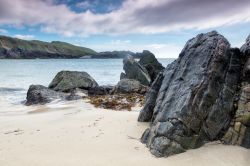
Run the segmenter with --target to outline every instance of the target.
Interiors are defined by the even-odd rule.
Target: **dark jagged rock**
[[[230,44],[225,38],[214,31],[205,34],[201,34],[190,40],[189,40],[180,54],[178,59],[167,67],[163,74],[163,79],[160,88],[158,87],[153,95],[148,95],[146,100],[151,102],[146,102],[145,108],[152,106],[155,107],[147,111],[143,110],[141,111],[150,113],[146,118],[141,120],[147,121],[150,119],[152,122],[151,127],[145,131],[142,138],[142,142],[146,143],[152,153],[157,156],[167,156],[183,152],[191,148],[196,148],[207,142],[220,139],[228,128],[234,111],[233,105],[235,93],[236,94],[241,71],[241,55],[239,49],[230,49]],[[159,89],[156,101],[153,99],[158,88]],[[155,81],[152,87],[156,86],[159,82]]]
[[[66,94],[49,89],[47,87],[40,85],[31,85],[27,93],[26,101],[26,105],[43,104],[49,103],[54,100],[59,99],[64,99],[66,98]]]
[[[245,61],[243,73],[243,81],[248,82],[249,85],[250,81],[250,34],[246,40],[246,42],[241,48],[241,52],[243,53]]]
[[[99,95],[106,95],[110,94],[112,90],[114,87],[112,86],[98,86],[96,87],[90,88],[88,91],[88,95],[92,96]]]
[[[147,92],[148,88],[147,86],[142,85],[139,81],[130,79],[123,79],[119,81],[117,85],[116,85],[112,91],[113,94],[120,93],[126,93],[124,94],[132,93],[145,94]]]
[[[243,64],[244,68],[242,74],[241,83],[241,87],[239,93],[239,99],[240,100],[236,101],[237,105],[236,112],[234,118],[231,123],[230,127],[222,139],[222,141],[226,144],[239,145],[248,148],[250,148],[250,35],[247,39],[245,44],[241,47],[241,51],[243,55]]]
[[[240,98],[238,102],[237,107],[238,107],[236,112],[235,117],[232,122],[230,127],[222,139],[222,142],[226,144],[239,145],[244,146],[242,147],[250,148],[250,85],[246,85],[241,88]]]
[[[120,80],[125,79],[126,79],[126,74],[122,72],[120,75]]]
[[[152,81],[154,81],[154,80],[158,74],[160,72],[164,70],[164,68],[161,63],[160,64],[156,58],[155,59],[154,53],[153,55],[150,51],[144,50],[141,54],[141,59],[140,57],[139,64],[140,64],[146,68],[149,74]]]
[[[136,62],[132,56],[128,55],[123,60],[123,68],[125,72],[121,74],[121,78],[124,78],[137,80],[142,84],[147,86],[151,83],[151,79],[146,69],[137,62]]]
[[[250,54],[250,35],[249,35],[246,40],[246,41],[242,47],[240,49],[242,53],[246,56],[249,56]]]
[[[57,74],[51,83],[50,82],[49,88],[54,90],[57,91],[68,92],[73,89],[77,88],[84,89],[89,90],[87,89],[93,88],[98,86],[97,82],[87,73],[86,72],[70,71],[62,71],[58,73]]]
[[[150,89],[147,94],[145,104],[141,111],[140,112],[138,119],[138,121],[143,122],[149,122],[151,120],[153,112],[154,106],[155,108],[155,104],[158,94],[158,92],[162,83],[163,77],[163,73],[159,73],[157,77],[150,88]]]

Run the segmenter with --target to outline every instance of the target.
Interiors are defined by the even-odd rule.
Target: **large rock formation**
[[[160,72],[164,70],[164,68],[161,63],[159,63],[155,56],[150,51],[144,50],[141,54],[140,58],[139,63],[140,64],[145,67],[149,74],[152,81],[154,81],[154,80],[159,73]]]
[[[145,131],[142,137],[142,142],[146,143],[152,153],[157,156],[168,156],[174,154],[183,152],[188,149],[198,147],[209,141],[221,139],[228,128],[232,119],[234,112],[234,98],[238,90],[238,83],[240,80],[240,74],[242,69],[241,64],[241,55],[239,49],[231,49],[228,41],[216,32],[214,31],[205,34],[201,34],[190,40],[189,40],[180,54],[178,59],[171,64],[167,66],[161,78],[156,79],[151,88],[150,92],[147,96],[146,103],[139,116],[139,121],[151,121],[151,127]]]
[[[141,65],[136,61],[134,59],[132,56],[128,55],[123,60],[123,64],[124,64],[123,68],[125,72],[126,73],[121,73],[121,79],[125,79],[125,78],[129,79],[133,79],[137,80],[142,84],[147,86],[150,85],[151,81],[151,79],[149,75],[147,70]]]
[[[236,101],[236,106],[237,106],[234,118],[231,123],[230,127],[227,132],[222,139],[222,140],[225,144],[240,145],[247,148],[250,148],[250,35],[247,39],[245,44],[241,47],[241,51],[243,55],[243,64],[244,68],[242,74],[241,83],[241,87],[239,93],[238,101]]]
[[[60,71],[55,77],[51,83],[50,82],[49,88],[54,90],[57,91],[68,92],[73,89],[79,88],[89,90],[87,89],[93,88],[98,86],[97,82],[87,73],[86,72],[70,71]]]

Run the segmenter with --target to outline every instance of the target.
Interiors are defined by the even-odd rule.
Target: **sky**
[[[200,33],[204,33],[215,30],[226,37],[233,47],[240,47],[250,33],[250,0],[0,0],[0,35],[12,36],[20,39],[49,41],[63,41],[80,46],[88,47],[97,51],[129,50],[136,52],[140,52],[143,50],[149,50],[155,54],[158,58],[177,58],[182,49],[187,41]]]

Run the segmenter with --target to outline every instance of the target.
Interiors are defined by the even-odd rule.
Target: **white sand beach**
[[[182,165],[191,166],[248,166],[250,162],[250,150],[241,147],[220,145],[216,142],[206,145],[201,148],[188,151],[184,153],[166,158],[157,158],[150,154],[147,148],[139,140],[144,130],[148,127],[148,123],[137,123],[138,109],[131,112],[124,111],[116,111],[97,109],[91,105],[82,101],[76,101],[70,102],[56,106],[35,106],[29,107],[21,106],[16,110],[22,112],[20,108],[35,112],[31,113],[15,114],[0,114],[0,166],[78,166],[82,165],[91,166],[99,166],[103,165],[116,166],[132,166],[136,165],[151,166],[163,166],[161,165],[178,166]],[[15,110],[7,110],[10,112]]]

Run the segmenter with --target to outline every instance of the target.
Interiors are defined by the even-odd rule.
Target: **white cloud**
[[[87,9],[92,6],[91,5],[88,1],[82,1],[84,2],[80,2],[75,5],[77,7],[81,9]]]
[[[129,40],[111,40],[110,44],[115,45],[119,45],[131,43],[131,41]]]
[[[71,10],[65,4],[54,4],[52,0],[14,0],[8,1],[4,0],[0,0],[0,25],[10,25],[19,26],[26,25],[30,26],[41,25],[44,32],[61,34],[65,36],[86,36],[96,34],[116,34],[139,33],[159,33],[171,31],[177,31],[183,29],[203,29],[231,25],[240,22],[250,22],[250,0],[175,0],[125,0],[121,7],[108,13],[102,14],[94,13],[88,10],[81,13],[77,13]],[[81,3],[80,6],[85,7],[89,4]]]
[[[34,36],[32,35],[23,35],[17,34],[13,36],[20,39],[29,40],[34,39]]]
[[[0,29],[0,33],[4,34],[8,33],[8,31],[4,29]]]

